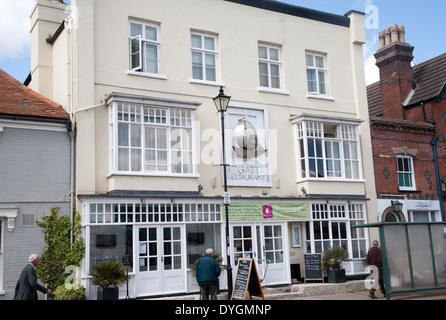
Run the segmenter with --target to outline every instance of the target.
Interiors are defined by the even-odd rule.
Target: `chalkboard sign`
[[[232,299],[241,299],[245,300],[248,292],[252,300],[252,296],[256,296],[260,297],[264,299],[263,291],[261,286],[260,281],[255,264],[254,259],[242,258],[238,258],[237,270],[232,295]]]
[[[305,278],[305,282],[308,280],[322,280],[324,283],[324,276],[322,266],[322,253],[314,253],[312,254],[304,254],[304,260]]]

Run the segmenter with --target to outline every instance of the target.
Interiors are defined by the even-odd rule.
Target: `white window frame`
[[[129,20],[129,69],[128,74],[150,76],[158,78],[167,78],[160,74],[161,67],[160,50],[161,43],[160,42],[160,26],[156,24],[150,23],[134,20]],[[156,69],[153,73],[148,71],[146,62],[147,58],[147,54],[146,45],[156,46]],[[141,26],[142,34],[140,35],[132,36],[131,32],[131,28],[132,24],[139,25]],[[156,30],[156,39],[150,39],[146,34],[146,27],[153,28]],[[133,65],[132,56],[134,54],[139,54],[139,62],[137,65]],[[133,45],[135,42],[137,45],[135,51],[133,51]]]
[[[318,203],[316,202],[311,204],[311,215],[312,219],[306,224],[305,252],[309,253],[322,252],[327,248],[344,243],[347,247],[351,258],[360,259],[365,258],[358,255],[362,247],[365,255],[367,247],[367,234],[364,232],[355,232],[352,235],[352,226],[357,225],[361,225],[367,223],[366,218],[365,205],[362,203]],[[333,226],[337,225],[339,227],[341,223],[345,223],[345,238],[341,237],[340,228],[337,237]],[[315,225],[319,225],[320,229],[320,238],[316,239],[315,232]],[[325,223],[329,237],[325,238],[323,229]],[[354,253],[353,248],[360,249]],[[321,245],[316,246],[316,241]],[[353,242],[357,242],[354,247]]]
[[[219,77],[219,72],[218,63],[219,65],[218,56],[218,45],[217,36],[208,33],[194,32],[193,31],[190,33],[191,57],[191,77],[190,82],[205,83],[210,84],[214,84],[218,85]],[[215,63],[215,79],[207,79],[207,72],[208,68],[206,64],[206,56],[213,56]],[[202,70],[200,77],[194,77],[194,60],[193,58],[194,54],[199,54],[201,57],[201,62],[200,67]],[[205,43],[205,38],[212,39],[214,43],[214,50],[206,48]],[[193,36],[197,36],[200,37],[201,43],[200,47],[193,46],[192,39]]]
[[[328,97],[329,94],[328,78],[326,55],[313,53],[311,52],[306,52],[305,56],[307,84],[307,89],[309,96],[315,96]],[[309,84],[310,80],[308,77],[308,71],[314,71],[315,75],[315,80],[311,80],[316,82],[316,90],[310,90]],[[316,63],[316,58],[321,58],[323,62],[323,67],[318,67]],[[325,78],[323,89],[321,88],[320,73],[323,73]],[[312,61],[312,65],[308,65],[307,60],[308,57],[311,57]]]
[[[262,91],[262,88],[267,88],[270,90],[276,90],[280,91],[283,87],[282,72],[282,55],[280,46],[275,46],[259,43],[258,46],[258,54],[259,76],[259,86],[260,86],[259,90]],[[277,76],[279,83],[278,87],[272,85],[272,66],[277,66],[279,75]],[[271,54],[271,50],[278,50],[278,55],[277,60],[272,59]],[[267,65],[267,73],[262,75],[261,71],[261,64]],[[266,57],[260,57],[260,49],[262,48],[266,49],[266,53],[267,53]],[[262,76],[266,76],[268,81],[268,85],[262,85]]]
[[[419,220],[415,221],[414,219],[414,215],[416,215],[422,213],[427,215],[428,219],[427,221],[430,222],[436,222],[441,221],[440,213],[439,211],[429,210],[428,211],[424,210],[409,210],[408,213],[409,218],[409,222],[414,222],[421,221],[423,220]]]
[[[396,155],[396,163],[397,175],[399,190],[404,191],[411,191],[416,190],[416,186],[415,175],[413,157],[404,155]],[[412,185],[410,186],[401,186],[400,183],[400,174],[409,175],[411,181],[410,181]],[[409,162],[410,168],[400,168],[399,164],[400,158],[403,162],[403,167],[404,165],[404,160],[408,160]],[[402,170],[400,169],[411,169],[409,170]]]
[[[294,125],[297,174],[297,181],[311,180],[346,181],[363,181],[362,158],[360,145],[359,128],[360,120],[340,118],[335,118],[331,119],[318,116],[302,115],[291,119]],[[338,145],[339,149],[339,157],[335,158],[327,154],[327,144],[333,145],[334,143]],[[324,127],[329,128],[336,127],[336,136],[332,137],[324,131]],[[339,173],[339,167],[335,170],[329,170],[328,162],[332,163],[336,162],[340,164],[340,176]],[[314,156],[310,156],[309,151],[314,145]],[[319,153],[317,153],[316,144],[317,140],[319,143]],[[310,164],[315,164],[311,166],[314,170],[310,170]],[[334,174],[329,175],[330,171]]]
[[[197,170],[197,159],[196,144],[195,111],[200,103],[175,100],[170,100],[123,94],[116,93],[112,93],[104,99],[109,106],[109,172],[108,176],[115,175],[165,176],[186,177],[199,177]],[[167,161],[166,160],[167,170],[146,170],[146,143],[145,134],[146,128],[157,128],[166,129]],[[126,148],[126,146],[119,146],[118,128],[120,123],[129,124],[129,155],[129,166],[128,170],[119,170],[119,149]],[[190,140],[189,149],[184,150],[182,146],[179,150],[171,146],[171,133],[177,129],[182,135],[185,127],[190,131]],[[172,170],[172,152],[177,152],[181,152],[182,161],[181,165],[185,164],[183,156],[185,152],[191,153],[191,172],[184,172],[183,167],[179,173]],[[141,162],[139,165],[140,170],[132,170],[131,149],[140,150],[141,154]],[[139,126],[140,141],[140,145],[131,146],[130,126]],[[118,107],[122,105],[129,105],[129,121],[118,121]],[[176,112],[181,112],[183,111],[191,116],[187,118],[187,125],[171,124],[171,121],[177,121]],[[155,110],[154,118],[157,118],[157,110],[162,111],[158,116],[163,115],[165,121],[146,122],[144,118],[149,118],[149,110]]]

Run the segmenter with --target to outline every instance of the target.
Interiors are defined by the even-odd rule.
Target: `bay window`
[[[150,174],[161,175],[188,175],[195,174],[193,137],[194,133],[193,123],[195,107],[178,105],[171,108],[172,103],[166,103],[160,100],[156,103],[144,104],[118,101],[111,104],[110,113],[110,155],[111,159],[110,164],[112,173]]]
[[[296,152],[298,171],[298,180],[311,179],[330,179],[355,180],[362,179],[362,175],[359,144],[358,121],[354,120],[344,122],[340,119],[332,120],[315,116],[311,118],[304,116],[291,118],[295,126],[296,146]]]

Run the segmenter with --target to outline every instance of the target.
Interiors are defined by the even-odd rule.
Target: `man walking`
[[[37,276],[35,268],[40,262],[40,256],[37,254],[31,254],[28,259],[29,265],[25,266],[16,285],[15,289],[14,300],[37,300],[37,290],[45,294],[52,294],[51,290],[44,287],[37,282]]]
[[[219,265],[213,257],[213,252],[214,252],[212,248],[208,248],[206,251],[204,256],[198,260],[196,268],[196,278],[198,283],[200,287],[200,292],[201,300],[210,300],[217,300],[217,295],[219,283],[219,279],[218,278],[221,272],[221,269]]]
[[[386,295],[386,294],[383,281],[383,272],[382,257],[381,250],[378,246],[379,244],[377,240],[374,240],[372,244],[373,246],[368,252],[367,254],[366,261],[368,265],[372,265],[377,267],[379,276],[379,287],[382,294]],[[373,299],[378,299],[375,295],[375,285],[370,289],[369,293],[369,297]]]

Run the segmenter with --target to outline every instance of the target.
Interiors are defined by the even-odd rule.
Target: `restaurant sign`
[[[275,220],[281,220],[304,221],[310,219],[310,214],[309,203],[269,203],[269,204],[258,202],[244,202],[236,203],[232,202],[228,209],[230,221],[260,221],[268,219]]]

